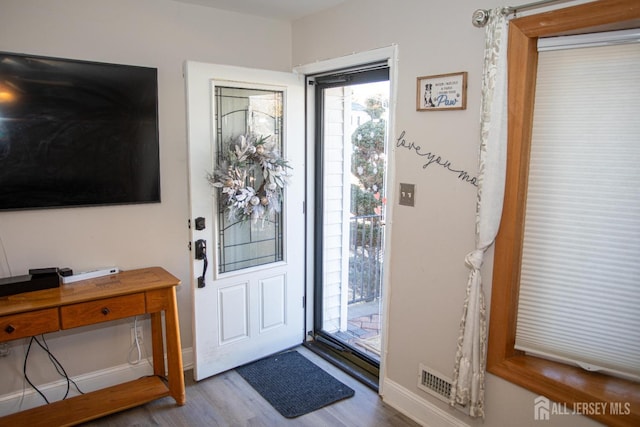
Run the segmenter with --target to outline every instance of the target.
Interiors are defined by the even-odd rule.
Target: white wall
[[[291,69],[291,27],[289,23],[249,16],[168,0],[0,0],[0,50],[49,56],[157,67],[159,79],[160,156],[162,200],[161,204],[59,209],[0,213],[0,238],[7,256],[6,261],[0,247],[0,277],[26,274],[29,268],[55,266],[72,268],[77,271],[112,265],[127,269],[157,265],[162,266],[183,281],[178,294],[183,349],[192,346],[188,238],[188,228],[185,99],[182,71],[183,61],[188,60],[256,67],[283,71]],[[48,335],[49,345],[71,376],[126,363],[130,337],[130,321],[78,330],[73,334],[66,332]],[[22,388],[23,343],[19,341],[13,344],[11,357],[0,358],[0,395]],[[36,352],[29,366],[32,378],[58,379],[54,372],[45,373],[39,363],[45,359]]]
[[[464,170],[474,177],[477,172],[480,91],[485,31],[470,24],[473,10],[506,5],[498,0],[351,0],[338,7],[295,21],[293,25],[293,64],[303,64],[396,44],[399,51],[397,104],[394,143],[404,130],[406,142],[420,146],[420,153],[431,153],[451,162],[451,169]],[[397,147],[395,151],[395,183],[416,183],[416,207],[400,206],[393,200],[390,300],[388,318],[388,351],[385,368],[386,376],[385,399],[396,398],[400,390],[408,409],[415,418],[438,425],[442,418],[428,411],[430,404],[450,415],[472,425],[481,425],[449,407],[418,388],[418,365],[422,363],[451,377],[468,272],[464,262],[465,255],[474,248],[476,187],[458,179],[458,175],[434,163],[424,168],[427,158],[407,148]],[[488,374],[486,386],[486,426],[517,426],[536,425],[533,416],[534,394]],[[468,71],[467,110],[416,112],[416,77]],[[588,418],[571,415],[553,416],[545,425],[596,425]],[[493,258],[491,250],[484,268],[485,291],[489,303]]]
[[[325,89],[324,122],[324,131],[325,150],[324,159],[325,176],[323,197],[325,205],[323,239],[323,315],[323,329],[331,333],[347,330],[348,275],[349,243],[349,228],[350,208],[348,198],[350,193],[351,173],[345,146],[350,140],[345,135],[348,131],[346,122],[348,105],[343,87]]]

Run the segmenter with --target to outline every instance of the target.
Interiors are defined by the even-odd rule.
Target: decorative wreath
[[[282,194],[288,178],[287,169],[291,169],[287,161],[281,157],[276,148],[274,142],[269,142],[270,135],[266,137],[249,134],[240,136],[231,141],[228,155],[216,168],[212,174],[208,174],[207,179],[213,187],[221,189],[221,193],[228,212],[228,218],[233,221],[237,220],[241,221],[251,219],[255,221],[273,217],[275,213],[280,212]]]

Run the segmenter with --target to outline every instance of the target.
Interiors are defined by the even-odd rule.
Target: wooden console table
[[[27,410],[0,418],[0,426],[67,426],[81,423],[168,396],[173,397],[179,406],[186,402],[175,287],[180,283],[178,279],[160,267],[147,268],[122,272],[113,275],[66,284],[61,284],[59,288],[30,292],[0,298],[0,342],[12,340],[149,313],[151,319],[153,364],[154,376],[146,377]],[[165,334],[162,327],[162,312],[165,313]],[[164,349],[166,344],[167,366],[165,366]],[[168,384],[162,381],[167,372]]]

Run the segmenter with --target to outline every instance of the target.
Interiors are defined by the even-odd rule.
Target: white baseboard
[[[384,393],[383,398],[384,402],[421,425],[431,427],[468,427],[470,426],[451,414],[458,412],[452,408],[450,413],[411,392],[397,383],[385,377],[383,383],[383,389]]]
[[[135,365],[124,364],[101,370],[91,372],[72,378],[81,390],[86,393],[153,374],[153,370],[150,360],[144,359]],[[41,396],[25,382],[25,389],[15,392],[0,396],[0,416],[6,415],[46,404]],[[39,390],[46,396],[49,401],[54,401],[62,399],[67,389],[67,381],[62,379],[38,386]],[[182,349],[183,363],[183,369],[187,370],[193,368],[193,348]],[[72,383],[68,397],[79,395]]]
[[[193,350],[193,348],[185,348],[187,349],[182,349],[183,367],[184,371],[188,370],[193,369],[194,365]]]

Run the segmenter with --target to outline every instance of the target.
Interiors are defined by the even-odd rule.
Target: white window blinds
[[[633,379],[640,379],[640,43],[540,52],[534,115],[516,338],[516,348],[537,355]]]

